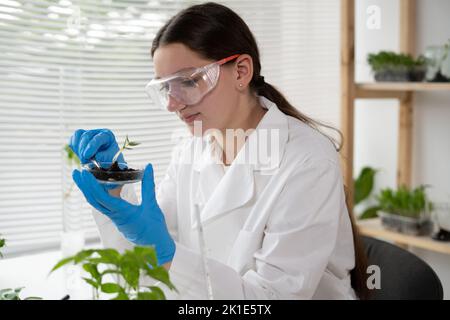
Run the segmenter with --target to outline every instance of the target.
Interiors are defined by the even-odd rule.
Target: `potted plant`
[[[0,289],[0,300],[23,300],[20,298],[20,294],[24,287],[22,287],[13,289],[12,288]],[[0,248],[3,248],[6,244],[6,240],[2,238],[0,238]],[[39,297],[28,297],[23,299],[24,300],[41,300],[41,298]],[[0,258],[3,258],[1,251],[0,252]]]
[[[98,163],[94,160],[90,163],[87,164],[83,167],[93,174],[96,179],[101,183],[108,184],[122,184],[136,182],[141,180],[143,175],[143,169],[137,169],[129,168],[127,164],[118,162],[118,158],[123,151],[131,149],[140,144],[140,143],[129,140],[127,135],[122,147],[118,151],[113,158],[111,162],[106,162]]]
[[[446,44],[439,46],[431,46],[427,47],[425,51],[425,55],[427,62],[427,70],[426,77],[427,81],[434,82],[450,82],[450,39]]]
[[[381,218],[382,225],[388,229],[411,235],[428,235],[432,230],[433,225],[430,217],[433,206],[431,202],[427,198],[425,191],[425,186],[420,186],[412,190],[403,186],[397,190],[393,190],[389,188],[383,189],[377,197],[380,208],[378,214]]]
[[[145,286],[140,283],[141,276],[146,276],[156,280],[162,283],[172,290],[177,290],[170,281],[168,271],[162,266],[158,266],[155,249],[151,246],[146,247],[142,246],[136,246],[131,250],[126,250],[122,255],[116,249],[96,249],[82,250],[73,256],[62,259],[54,266],[50,273],[69,263],[77,264],[81,264],[83,268],[90,276],[83,278],[93,289],[93,299],[96,300],[100,299],[100,293],[112,294],[116,295],[111,300],[165,300],[165,293],[157,286]],[[113,275],[113,281],[109,280]]]
[[[389,51],[381,51],[375,54],[368,54],[367,60],[372,69],[376,81],[408,81],[419,82],[424,79],[426,72],[426,59],[421,56],[415,59],[410,55],[406,54],[399,54]]]

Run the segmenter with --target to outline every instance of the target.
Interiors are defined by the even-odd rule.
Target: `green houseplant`
[[[376,54],[372,53],[368,55],[367,60],[368,63],[372,69],[376,81],[410,81],[419,82],[424,79],[426,72],[426,59],[421,56],[416,59],[410,55],[404,54],[400,54],[390,51],[381,51]]]
[[[0,300],[23,300],[20,298],[20,294],[23,289],[23,287],[18,288],[12,289],[13,288],[0,289]],[[6,244],[6,240],[2,238],[0,238],[0,249],[4,247]],[[39,297],[28,297],[23,299],[24,300],[41,300],[41,298]],[[4,257],[3,256],[1,252],[0,253],[0,258]]]
[[[424,235],[429,234],[432,230],[432,223],[430,218],[430,214],[433,209],[433,205],[428,199],[425,191],[426,187],[422,185],[414,189],[410,189],[404,186],[402,186],[395,190],[388,188],[381,190],[377,198],[380,208],[379,214],[382,225],[389,229],[408,234],[417,235]]]
[[[131,250],[126,250],[122,255],[116,249],[92,249],[79,251],[76,255],[62,259],[56,264],[50,272],[51,273],[65,265],[71,263],[78,265],[81,264],[83,268],[90,276],[83,278],[93,289],[93,299],[97,301],[100,297],[100,292],[115,295],[114,300],[165,300],[165,293],[157,286],[144,286],[140,284],[140,280],[141,276],[146,276],[161,282],[172,290],[177,290],[170,281],[168,271],[162,266],[158,266],[157,261],[156,253],[153,247],[136,246]],[[111,276],[115,276],[115,280],[111,282],[110,280]]]

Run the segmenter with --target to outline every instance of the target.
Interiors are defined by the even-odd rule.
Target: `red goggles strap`
[[[222,65],[234,59],[235,59],[240,56],[240,54],[236,54],[231,56],[218,61],[217,63],[218,65]]]

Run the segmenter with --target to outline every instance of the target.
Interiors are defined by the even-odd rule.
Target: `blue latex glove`
[[[98,183],[92,174],[85,170],[81,171],[77,170],[73,170],[73,179],[84,195],[86,199],[93,207],[107,216],[111,219],[122,234],[130,241],[138,245],[154,245],[156,250],[158,261],[161,265],[172,260],[175,253],[175,244],[167,229],[164,216],[156,201],[153,171],[152,165],[148,164],[145,169],[142,182],[142,203],[139,205],[133,205],[120,198],[112,196]]]
[[[76,154],[82,164],[89,163],[92,158],[94,158],[99,162],[111,162],[115,154],[120,150],[112,131],[108,129],[97,129],[89,130],[77,129],[70,139],[69,146]],[[122,154],[120,154],[117,161],[120,163],[126,163]]]
[[[102,165],[102,162],[110,163],[115,155],[120,150],[112,131],[108,129],[97,129],[89,130],[77,129],[70,138],[69,147],[73,150],[80,160],[81,164],[89,163],[92,158],[93,158],[99,162],[101,166],[107,168],[107,165]],[[107,184],[102,186],[109,190],[119,187],[119,185],[113,184]],[[126,165],[123,154],[120,154],[117,161]]]

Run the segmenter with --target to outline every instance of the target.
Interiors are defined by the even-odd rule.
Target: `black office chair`
[[[443,300],[443,290],[441,282],[434,270],[425,262],[410,252],[392,244],[376,239],[369,237],[362,236],[362,238],[368,259],[368,265],[375,265],[379,266],[381,271],[380,278],[381,288],[370,290],[371,294],[370,299],[375,300]]]

